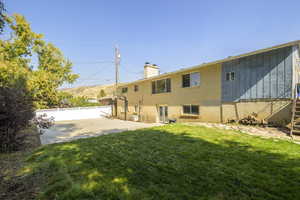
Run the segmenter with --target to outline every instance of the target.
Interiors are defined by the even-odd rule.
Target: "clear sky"
[[[120,70],[120,78],[122,82],[130,81],[142,78],[143,65],[146,61],[159,65],[163,73],[247,52],[291,41],[300,39],[300,0],[294,0],[84,0],[6,0],[5,4],[9,13],[19,13],[24,15],[31,24],[35,32],[44,34],[46,40],[53,43],[63,51],[65,56],[74,63],[74,71],[82,77],[74,84],[66,87],[84,85],[106,84],[114,82],[114,52],[113,48],[116,43],[120,46],[122,60]]]

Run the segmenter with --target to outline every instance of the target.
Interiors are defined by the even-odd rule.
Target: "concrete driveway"
[[[162,125],[158,123],[144,123],[111,119],[101,118],[103,119],[89,119],[79,120],[67,121],[55,122],[55,125],[49,129],[44,131],[46,132],[41,136],[41,140],[42,144],[49,144],[54,143],[65,142],[75,140],[81,138],[93,137],[105,134],[121,132],[129,130],[133,130]]]

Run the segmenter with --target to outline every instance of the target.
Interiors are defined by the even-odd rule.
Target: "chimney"
[[[149,62],[146,62],[144,68],[144,77],[145,79],[148,78],[159,75],[159,67],[157,65],[148,63]]]

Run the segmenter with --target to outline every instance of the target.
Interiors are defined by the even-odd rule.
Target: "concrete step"
[[[298,129],[299,128],[300,130],[300,125],[294,125],[294,128]]]
[[[299,133],[300,133],[300,130],[293,129],[292,132]]]

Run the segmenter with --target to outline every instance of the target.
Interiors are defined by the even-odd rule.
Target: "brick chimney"
[[[159,67],[157,65],[148,63],[149,62],[146,62],[144,68],[144,77],[145,79],[148,78],[159,75],[160,71],[159,73]]]

